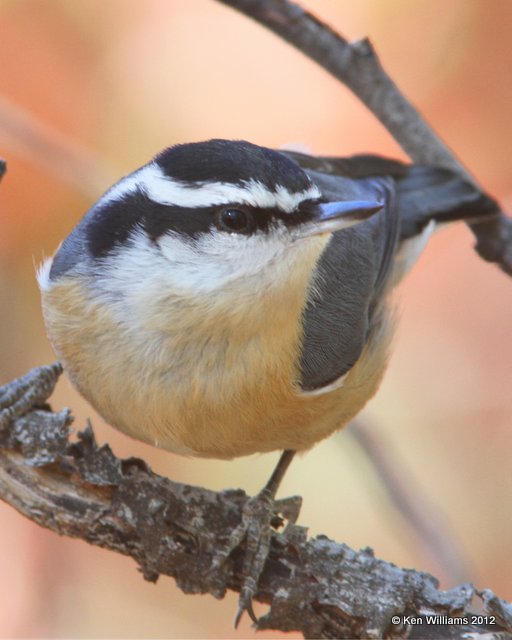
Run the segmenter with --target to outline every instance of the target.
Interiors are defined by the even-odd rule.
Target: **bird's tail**
[[[419,165],[411,165],[403,177],[397,180],[401,224],[400,237],[402,241],[422,234],[426,227],[461,220],[471,222],[485,219],[499,212],[498,204],[482,192],[468,181],[449,170]]]
[[[400,218],[400,236],[394,263],[393,278],[395,284],[407,274],[423,250],[434,230],[448,223],[460,220],[468,222],[476,222],[487,219],[499,212],[498,204],[479,190],[474,185],[451,171],[427,166],[412,165],[401,179],[397,181]]]

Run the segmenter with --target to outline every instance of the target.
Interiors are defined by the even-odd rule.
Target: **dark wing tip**
[[[356,179],[380,176],[390,176],[398,179],[407,174],[410,165],[397,160],[371,154],[360,154],[347,157],[315,156],[293,151],[282,150],[281,153],[294,160],[301,168],[321,172],[332,175],[339,175],[350,178]]]

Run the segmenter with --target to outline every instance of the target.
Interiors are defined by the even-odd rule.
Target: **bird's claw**
[[[58,362],[51,365],[44,366],[33,369],[24,376],[13,381],[4,386],[0,387],[0,431],[8,426],[12,420],[22,415],[35,406],[44,403],[51,394],[59,377],[62,372],[62,366]]]
[[[254,612],[252,600],[256,592],[259,580],[269,553],[271,540],[272,529],[277,517],[282,525],[283,519],[279,514],[283,514],[289,523],[293,523],[298,519],[301,503],[300,498],[294,497],[275,501],[265,490],[245,503],[243,510],[241,523],[231,532],[229,540],[223,549],[218,552],[212,564],[212,570],[218,569],[235,549],[245,542],[245,552],[242,570],[243,581],[239,597],[239,606],[233,623],[236,629],[245,610],[253,622],[257,623],[258,619]]]
[[[249,587],[245,585],[245,579],[244,584],[240,592],[239,599],[239,604],[237,612],[234,621],[234,626],[236,630],[243,614],[246,610],[251,619],[255,624],[259,621],[254,611],[252,604],[252,600],[254,593],[256,589],[256,583],[252,586]]]

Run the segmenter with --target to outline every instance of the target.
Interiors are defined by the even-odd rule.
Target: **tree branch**
[[[160,574],[173,577],[180,588],[186,593],[210,593],[220,599],[228,588],[239,592],[244,548],[239,548],[222,568],[212,570],[212,562],[218,548],[240,521],[243,506],[248,498],[242,490],[216,492],[173,482],[154,473],[143,460],[132,458],[122,460],[114,456],[108,445],[97,447],[90,425],[74,439],[70,440],[71,415],[67,409],[53,414],[45,403],[63,369],[57,364],[37,369],[0,389],[0,497],[35,522],[60,534],[83,539],[90,543],[132,557],[147,580],[156,581]],[[449,591],[439,591],[437,579],[428,574],[400,568],[375,558],[371,549],[355,551],[324,536],[308,539],[304,527],[289,525],[283,532],[273,531],[271,552],[256,595],[259,601],[272,604],[270,612],[259,620],[257,628],[302,632],[306,638],[425,637],[425,629],[435,637],[460,638],[471,630],[477,636],[486,632],[512,631],[512,607],[488,591],[478,591],[467,583]],[[471,624],[473,601],[480,603],[487,615],[494,616],[494,624]],[[453,625],[446,621],[452,616],[467,617],[468,624]],[[439,624],[426,626],[426,615],[444,616]],[[407,616],[421,618],[424,624],[407,624]],[[400,624],[392,623],[393,616],[398,616]],[[284,523],[276,520],[276,529]]]
[[[288,0],[217,0],[252,18],[278,35],[316,62],[348,87],[383,124],[414,162],[441,166],[456,171],[475,184],[474,179],[453,152],[446,146],[402,93],[383,68],[370,41],[365,39],[351,43],[324,23],[298,5]],[[503,271],[512,276],[512,220],[497,209],[496,215],[481,222],[469,225],[477,240],[476,250],[483,259],[497,263]]]

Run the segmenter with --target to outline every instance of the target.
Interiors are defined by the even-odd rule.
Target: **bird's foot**
[[[265,489],[256,496],[248,500],[243,507],[241,523],[233,530],[227,543],[223,549],[218,552],[212,564],[212,572],[220,568],[226,561],[230,554],[245,542],[245,552],[242,571],[243,583],[240,591],[238,612],[235,617],[234,626],[237,627],[245,610],[255,624],[259,620],[253,611],[252,600],[256,592],[259,580],[269,553],[272,531],[283,525],[285,518],[288,522],[287,526],[296,522],[301,508],[301,497],[295,496],[279,500],[275,500],[269,491]]]
[[[50,365],[39,367],[31,370],[26,375],[0,387],[0,431],[7,427],[12,420],[26,413],[35,406],[41,405],[49,398],[62,371],[61,364],[57,362]]]

